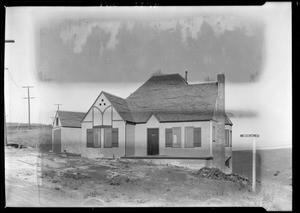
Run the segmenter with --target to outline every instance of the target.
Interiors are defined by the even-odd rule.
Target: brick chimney
[[[225,168],[225,77],[224,73],[221,73],[217,75],[218,87],[217,110],[216,108],[217,116],[217,123],[218,121],[217,128],[217,140],[219,144],[220,151],[217,162],[218,160],[219,167],[223,172]]]
[[[185,71],[185,80],[187,83],[187,79],[188,71]]]
[[[225,112],[225,77],[224,73],[221,73],[217,75],[218,89],[218,102],[217,104],[219,105],[216,107],[224,112]]]
[[[225,75],[222,73],[217,75],[218,92],[218,96],[216,102],[214,117],[214,119],[216,122],[216,142],[213,142],[212,147],[212,151],[213,159],[209,164],[209,166],[218,168],[222,171],[225,171]]]

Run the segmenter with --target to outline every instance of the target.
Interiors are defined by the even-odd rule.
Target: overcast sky
[[[27,122],[27,102],[23,98],[28,94],[21,86],[34,85],[31,94],[36,97],[32,102],[32,122],[49,124],[55,111],[54,103],[62,103],[61,109],[86,112],[99,93],[103,90],[125,98],[159,69],[165,74],[189,72],[188,79],[189,83],[202,82],[206,77],[215,80],[218,73],[223,72],[226,77],[226,109],[234,111],[253,111],[258,115],[254,118],[233,118],[235,138],[245,131],[265,132],[265,138],[269,145],[274,145],[274,139],[278,141],[275,145],[291,144],[291,9],[289,3],[268,3],[261,7],[134,7],[54,8],[6,8],[6,39],[15,39],[15,44],[6,44],[5,71],[5,93],[7,120],[11,122]],[[280,128],[282,134],[274,135],[274,128]],[[251,81],[250,75],[258,74],[256,81]],[[279,118],[281,124],[275,125]]]

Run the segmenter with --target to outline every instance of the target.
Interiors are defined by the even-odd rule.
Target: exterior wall
[[[114,121],[112,127],[114,128],[118,128],[118,132],[119,146],[117,147],[108,148],[104,148],[104,142],[102,139],[101,143],[101,147],[99,148],[87,147],[87,133],[86,135],[87,129],[93,128],[92,123],[93,122],[84,122],[82,123],[81,144],[81,155],[85,157],[92,158],[114,158],[121,157],[125,156],[125,122],[123,121]]]
[[[57,128],[52,128],[52,150],[53,152],[57,152],[59,150],[60,153],[61,151],[61,131],[62,127],[55,127]],[[56,135],[55,133],[56,131]]]
[[[65,149],[67,153],[70,153],[81,154],[81,128],[70,128],[64,127],[62,128],[61,129],[61,150],[63,153]]]
[[[136,124],[135,131],[135,156],[147,156],[147,128],[159,128],[159,155],[174,157],[210,157],[211,138],[210,129],[210,121],[196,122],[181,122],[163,123],[159,123],[157,119],[153,115],[146,124]],[[197,127],[201,127],[201,147],[185,148],[185,128],[190,126]],[[181,127],[181,148],[165,147],[165,129],[174,127]]]
[[[115,109],[111,105],[111,104],[102,92],[92,106],[85,117],[82,122],[81,141],[81,152],[82,156],[92,158],[112,158],[121,157],[125,156],[125,123]],[[87,147],[87,129],[91,129],[98,125],[108,125],[114,128],[118,128],[118,132],[119,146],[110,148],[104,148],[104,143],[103,136],[104,138],[103,129],[101,129],[101,147],[99,148]]]
[[[58,117],[58,125],[56,125],[56,120],[58,116],[58,113],[56,113],[53,124],[53,128],[60,127],[62,126],[61,123],[60,119]]]
[[[229,162],[229,167],[228,169],[225,165],[225,172],[228,173],[232,173],[232,136],[231,139],[231,146],[229,147],[225,147],[225,160],[227,160],[230,156],[231,158]],[[225,130],[233,131],[232,130],[232,126],[228,125],[225,125]]]
[[[135,125],[130,124],[126,124],[126,137],[125,135],[126,139],[125,150],[125,155],[128,156],[135,156]]]
[[[112,125],[112,121],[114,120],[117,121],[121,121],[122,119],[121,117],[116,110],[112,107],[110,102],[108,100],[103,93],[101,93],[86,115],[83,121],[84,122],[92,122],[93,124],[93,126],[102,125]],[[101,107],[100,105],[101,103]],[[103,112],[103,116],[102,114]]]

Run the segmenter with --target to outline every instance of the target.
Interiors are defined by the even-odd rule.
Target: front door
[[[148,129],[147,136],[147,154],[150,155],[158,155],[159,153],[159,129],[157,128],[153,129]]]

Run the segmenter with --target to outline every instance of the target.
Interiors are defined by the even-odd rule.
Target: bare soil
[[[48,206],[79,207],[84,206],[101,207],[130,206],[134,207],[149,206],[153,207],[162,206],[235,206],[260,206],[270,210],[291,210],[292,188],[288,181],[284,184],[276,184],[276,182],[257,182],[258,187],[256,193],[251,192],[251,182],[245,178],[235,175],[228,176],[216,170],[203,169],[199,171],[171,165],[157,165],[152,162],[140,160],[100,159],[89,159],[76,156],[65,156],[42,152],[35,148],[26,148],[20,149],[12,147],[5,147],[5,166],[6,206]]]

